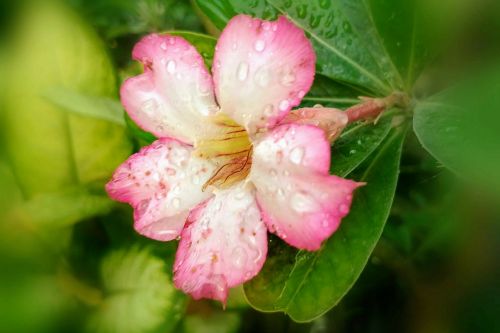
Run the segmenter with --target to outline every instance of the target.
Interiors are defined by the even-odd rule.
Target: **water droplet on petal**
[[[338,211],[342,214],[347,214],[349,211],[349,207],[345,204],[341,204],[338,209],[340,210]]]
[[[270,169],[269,173],[272,178],[273,176],[273,178],[277,176],[277,171],[274,169]]]
[[[163,50],[167,50],[167,46],[166,42],[162,42],[160,45],[160,48]]]
[[[255,75],[255,80],[258,85],[263,88],[267,87],[270,81],[271,75],[270,77],[270,73],[268,69],[264,67],[261,67],[257,72]]]
[[[172,206],[176,209],[178,209],[180,206],[181,201],[180,200],[180,199],[176,197],[172,199]]]
[[[238,246],[232,251],[231,256],[234,266],[238,268],[241,268],[245,266],[247,262],[248,258],[248,256],[246,252],[243,248]]]
[[[240,81],[244,81],[247,77],[248,75],[249,67],[248,63],[244,62],[241,62],[238,67],[237,70],[237,77]]]
[[[290,161],[295,164],[299,165],[302,161],[305,153],[304,148],[300,147],[294,147],[291,151],[289,157]]]
[[[239,200],[243,199],[245,195],[245,191],[240,191],[236,193],[234,197],[235,199]]]
[[[281,78],[280,83],[285,86],[290,86],[295,82],[296,78],[295,73],[294,75],[293,71],[289,70],[284,73]]]
[[[175,38],[171,37],[169,39],[169,44],[173,45],[175,42]]]
[[[144,102],[143,102],[141,106],[141,110],[149,116],[153,116],[155,112],[156,112],[158,108],[158,104],[156,100],[154,99],[149,99]]]
[[[285,99],[286,100],[282,100],[279,105],[279,109],[282,111],[286,111],[289,107],[290,105],[289,101]]]
[[[171,74],[173,74],[175,72],[176,68],[176,64],[174,60],[169,60],[167,63],[167,71]]]
[[[192,183],[196,185],[200,184],[200,177],[196,174],[192,176]]]
[[[254,47],[257,52],[262,52],[265,48],[265,41],[259,39],[255,42]]]
[[[322,222],[322,226],[326,228],[330,225],[329,220],[325,218]]]
[[[274,106],[271,104],[269,104],[265,106],[264,111],[264,115],[269,116],[271,116],[273,114]]]
[[[317,210],[318,206],[317,204],[312,197],[302,193],[298,192],[292,196],[291,201],[291,205],[294,210],[299,213],[303,213],[310,212]]]
[[[238,45],[235,41],[232,45],[232,50],[237,50]]]

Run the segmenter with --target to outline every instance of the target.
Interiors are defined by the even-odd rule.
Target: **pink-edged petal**
[[[214,59],[213,74],[217,99],[223,112],[227,114],[252,133],[261,128],[272,127],[289,112],[291,108],[299,104],[303,97],[310,88],[314,78],[315,68],[315,54],[310,42],[299,28],[282,16],[272,22],[255,19],[245,15],[239,15],[231,19],[223,31],[218,41]]]
[[[291,111],[279,124],[288,124],[311,125],[321,128],[324,132],[329,142],[332,143],[341,133],[348,123],[348,116],[344,111],[334,108],[314,107],[312,108],[302,108]]]
[[[229,288],[236,286],[247,281],[256,275],[261,269],[267,254],[267,232],[254,197],[253,190],[246,189],[243,184],[236,187],[216,193],[215,197],[202,204],[190,214],[185,228],[182,233],[176,256],[174,268],[174,282],[176,287],[191,295],[194,299],[207,298],[218,300],[225,303]]]
[[[218,109],[214,97],[212,80],[201,56],[194,47],[182,38],[173,36],[152,34],[145,37],[136,44],[133,51],[133,58],[143,63],[145,72],[138,76],[126,80],[120,89],[121,100],[128,114],[141,128],[152,133],[158,137],[172,137],[188,143],[193,143],[200,133],[211,130],[204,116],[215,114]]]
[[[319,249],[323,241],[329,237],[338,227],[343,217],[349,213],[352,197],[352,192],[361,184],[353,181],[334,176],[328,174],[328,170],[330,158],[330,147],[322,130],[314,126],[289,124],[279,126],[259,141],[255,143],[252,168],[249,178],[257,188],[256,196],[264,221],[271,232],[275,233],[289,244],[301,249],[312,250]]]
[[[176,140],[165,138],[156,141],[149,146],[143,148],[137,153],[133,155],[116,170],[111,180],[106,186],[107,193],[115,200],[128,203],[134,208],[135,229],[144,236],[163,241],[172,240],[179,236],[190,210],[204,200],[210,197],[210,193],[202,192],[201,188],[215,170],[214,166],[205,160],[196,158],[191,156],[193,148]]]

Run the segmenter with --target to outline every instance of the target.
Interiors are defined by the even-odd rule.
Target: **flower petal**
[[[194,47],[182,38],[173,36],[152,34],[145,37],[135,45],[133,52],[133,58],[142,62],[145,69],[145,73],[129,79],[121,87],[121,100],[127,112],[134,121],[145,130],[150,132],[159,137],[172,137],[192,144],[201,132],[208,130],[208,123],[204,120],[204,116],[216,114],[218,108],[214,99],[212,78],[206,68],[201,56]]]
[[[201,187],[210,177],[215,167],[205,160],[192,157],[191,153],[193,148],[189,146],[172,139],[165,138],[156,141],[149,146],[143,148],[137,153],[133,155],[116,170],[111,181],[106,186],[106,190],[111,197],[118,201],[129,203],[134,209],[135,228],[140,234],[155,239],[165,241],[172,240],[179,236],[191,208],[210,197],[210,193],[202,192]]]
[[[288,124],[279,126],[260,141],[254,144],[253,162],[250,179],[257,188],[256,196],[264,221],[269,229],[290,244],[301,249],[318,250],[322,242],[330,236],[338,227],[342,218],[349,212],[353,190],[362,184],[328,174],[330,158],[330,147],[321,129],[313,126]]]
[[[225,303],[227,297],[228,289],[247,281],[256,275],[260,270],[265,260],[267,253],[267,230],[261,219],[260,213],[254,197],[253,190],[247,190],[242,185],[218,192],[216,196],[192,211],[188,219],[188,223],[182,233],[174,267],[174,282],[177,287],[190,294],[196,299],[205,298],[215,299]]]
[[[312,108],[302,108],[291,111],[280,123],[281,125],[293,123],[303,125],[312,125],[321,128],[324,132],[329,142],[332,143],[342,132],[342,131],[346,126],[348,122],[348,117],[345,112],[334,108],[314,107]]]
[[[231,20],[223,31],[218,41],[214,59],[213,73],[217,99],[223,112],[227,114],[252,133],[261,128],[272,127],[289,112],[291,108],[299,104],[313,82],[315,67],[315,54],[309,40],[305,37],[304,32],[282,16],[276,21],[272,22],[255,19],[245,15],[238,15]]]

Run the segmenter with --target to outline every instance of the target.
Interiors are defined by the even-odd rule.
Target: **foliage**
[[[0,4],[0,92],[0,263],[5,274],[0,277],[1,332],[211,332],[266,331],[280,332],[379,331],[390,332],[495,331],[493,311],[497,297],[498,243],[498,213],[494,207],[500,197],[499,97],[500,81],[498,38],[499,6],[492,1],[372,0],[186,0],[98,0],[24,1]],[[191,301],[172,286],[171,274],[176,242],[166,244],[144,239],[133,232],[131,210],[108,199],[102,188],[115,168],[133,152],[156,138],[138,127],[122,110],[117,89],[123,80],[143,70],[129,58],[133,43],[149,32],[165,32],[185,38],[199,50],[209,68],[212,64],[217,34],[232,16],[241,13],[271,20],[283,14],[305,31],[317,54],[317,78],[301,106],[321,105],[345,109],[360,102],[359,96],[384,97],[398,91],[408,96],[408,103],[389,109],[378,119],[350,124],[332,147],[331,173],[367,183],[356,194],[351,211],[335,234],[317,252],[297,251],[275,237],[270,237],[268,258],[259,276],[231,293],[225,313],[216,303]],[[279,314],[263,314],[249,308],[247,304],[262,312],[283,312],[293,320]]]

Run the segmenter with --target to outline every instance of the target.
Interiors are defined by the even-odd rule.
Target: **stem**
[[[409,99],[407,94],[400,92],[395,92],[390,95],[384,98],[380,98],[360,97],[362,103],[356,105],[349,108],[345,111],[348,117],[348,122],[351,123],[355,122],[359,120],[368,119],[375,119],[379,117],[384,111],[393,107],[398,107],[405,108],[409,103]]]

